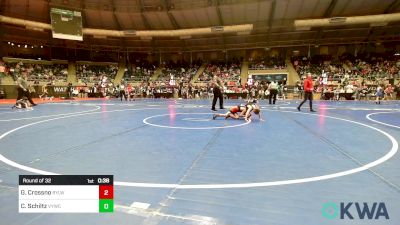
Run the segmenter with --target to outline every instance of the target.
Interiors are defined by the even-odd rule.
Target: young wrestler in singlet
[[[251,116],[251,112],[253,112],[257,115],[258,115],[260,120],[263,121],[261,118],[260,112],[260,108],[257,104],[257,100],[253,100],[248,102],[244,105],[240,105],[231,107],[229,111],[227,113],[223,114],[215,114],[213,115],[213,119],[215,119],[218,117],[225,117],[225,119],[230,118],[236,119],[243,118],[243,116],[246,121],[249,121]]]
[[[230,109],[227,113],[223,114],[214,114],[213,117],[214,121],[217,117],[225,117],[226,120],[228,118],[239,119],[240,116],[241,115],[244,116],[247,108],[245,105],[237,105],[239,106],[234,106],[230,108]],[[240,115],[239,114],[237,113],[240,113]]]
[[[257,115],[258,115],[260,121],[264,121],[261,117],[260,108],[258,104],[257,106],[257,104],[253,102],[254,103],[248,103],[246,106],[246,111],[244,117],[246,121],[250,121],[251,116],[251,112],[252,112]]]

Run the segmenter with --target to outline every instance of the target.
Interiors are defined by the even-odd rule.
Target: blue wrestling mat
[[[2,105],[0,109],[0,224],[15,225],[127,224],[160,225],[184,224],[246,225],[255,224],[259,225],[280,224],[291,225],[310,224],[400,224],[400,158],[398,152],[400,136],[400,105],[398,101],[389,101],[379,105],[364,101],[348,101],[344,102],[314,101],[315,114],[307,111],[308,103],[304,104],[300,113],[296,108],[300,101],[278,101],[277,105],[268,105],[266,100],[260,101],[263,122],[254,115],[251,122],[220,118],[212,120],[211,102],[207,100],[152,100],[148,99],[129,102],[114,100],[41,104],[30,110],[11,110],[9,106]],[[114,175],[114,212],[107,214],[48,214],[44,213],[26,214],[18,213],[18,175],[23,174],[107,174]],[[219,113],[225,113],[230,107],[242,103],[231,99]]]

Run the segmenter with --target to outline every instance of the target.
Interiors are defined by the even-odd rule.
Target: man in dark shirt
[[[32,105],[33,106],[34,106],[38,105],[34,103],[31,97],[29,90],[29,85],[27,79],[27,72],[25,71],[23,71],[21,76],[17,79],[17,83],[18,87],[17,86],[18,94],[16,102],[17,101],[24,98],[22,97],[26,97],[28,100]]]
[[[224,109],[223,104],[223,95],[221,89],[223,89],[223,83],[221,79],[215,75],[212,82],[213,88],[213,93],[214,95],[212,105],[212,109],[210,110],[217,111],[215,108],[217,100],[218,99],[219,99],[220,109]]]

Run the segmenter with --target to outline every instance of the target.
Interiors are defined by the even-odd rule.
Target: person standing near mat
[[[223,104],[223,96],[222,92],[224,85],[223,86],[223,81],[216,75],[214,75],[212,82],[213,87],[213,91],[214,97],[213,96],[212,106],[211,110],[216,111],[217,111],[215,108],[217,100],[218,99],[219,99],[220,109],[224,109]]]
[[[273,80],[272,80],[268,87],[269,93],[270,91],[269,100],[269,104],[271,104],[272,102],[271,100],[273,99],[273,103],[274,105],[276,102],[278,91],[278,84]]]
[[[381,99],[385,98],[384,97],[384,91],[382,87],[383,86],[378,85],[376,89],[376,93],[375,94],[376,98],[375,103],[377,104],[381,104]]]
[[[304,86],[303,84],[304,90],[304,99],[297,108],[299,112],[301,107],[308,99],[309,101],[310,111],[313,112],[315,112],[312,107],[313,93],[314,89],[312,77],[311,73],[309,73],[308,72],[307,77],[304,81]]]
[[[124,79],[122,79],[119,87],[119,96],[121,101],[123,100],[123,96],[126,102],[127,100],[127,96],[125,88],[126,90],[126,83]],[[128,94],[129,96],[129,93]]]
[[[43,94],[39,95],[39,98],[43,100],[48,97],[48,94],[47,83],[43,85],[42,86],[41,91],[42,89],[42,93]]]
[[[34,106],[38,105],[34,103],[31,97],[29,90],[29,85],[27,79],[27,72],[25,71],[23,71],[21,76],[17,79],[17,87],[18,95],[16,101],[17,102],[25,97],[26,97],[33,107]]]

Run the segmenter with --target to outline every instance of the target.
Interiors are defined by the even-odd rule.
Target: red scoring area
[[[100,185],[99,188],[99,199],[113,199],[113,185]]]

